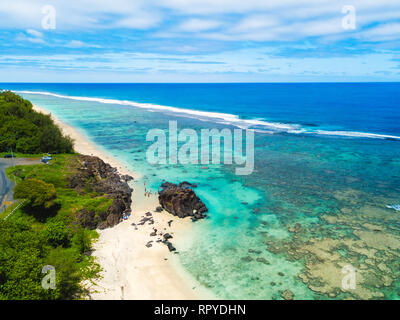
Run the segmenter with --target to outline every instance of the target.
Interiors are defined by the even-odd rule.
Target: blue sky
[[[5,82],[211,82],[367,81],[400,81],[400,0],[159,0],[0,0],[0,81]],[[350,11],[341,12],[344,6],[352,6],[355,10],[355,29],[343,26],[343,21],[353,21]],[[45,5],[55,9],[55,26],[50,25]]]

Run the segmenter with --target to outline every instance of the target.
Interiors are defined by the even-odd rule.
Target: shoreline
[[[84,283],[90,292],[88,299],[101,300],[175,300],[217,299],[215,295],[209,290],[201,286],[181,265],[176,254],[170,252],[164,244],[155,242],[161,237],[150,235],[156,228],[158,232],[169,233],[173,236],[172,241],[179,251],[179,239],[187,241],[192,225],[190,218],[180,219],[164,211],[160,213],[153,210],[159,205],[157,194],[151,194],[149,198],[144,196],[145,189],[141,173],[133,171],[97,146],[76,129],[60,120],[44,108],[34,105],[34,110],[45,114],[51,114],[53,120],[61,129],[63,133],[70,136],[74,141],[74,147],[76,152],[83,154],[96,156],[117,169],[120,175],[130,175],[135,179],[128,184],[133,188],[132,197],[132,213],[130,217],[112,228],[97,231],[100,237],[93,245],[93,255],[103,270],[101,274],[102,278],[94,280],[94,283]],[[154,224],[137,225],[147,212],[151,212]],[[150,248],[146,246],[149,241],[153,241]],[[167,223],[172,220],[171,226]]]

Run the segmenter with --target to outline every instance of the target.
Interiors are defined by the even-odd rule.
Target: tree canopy
[[[73,153],[73,142],[71,138],[62,134],[61,130],[54,122],[50,116],[34,111],[31,103],[19,96],[9,91],[4,91],[0,93],[0,152],[9,152],[11,149],[18,152],[30,154],[47,152],[52,153]]]
[[[20,182],[16,185],[14,192],[14,197],[18,199],[25,199],[31,207],[41,207],[48,208],[53,205],[53,201],[56,197],[56,191],[54,185],[50,184],[38,179],[25,179]]]
[[[66,244],[65,226],[57,222],[53,222],[44,229],[40,229],[30,226],[28,222],[21,220],[8,221],[0,220],[0,300],[7,300],[11,299],[24,300],[73,299],[78,297],[86,290],[79,285],[81,281],[92,277],[98,270],[97,266],[94,266],[89,257],[84,257],[80,252],[81,248],[73,246],[61,247]],[[46,274],[42,272],[44,266],[50,266],[54,267],[55,273],[56,286],[53,290],[42,288],[42,281]],[[75,235],[72,243],[81,242],[80,238]]]
[[[44,260],[47,254],[47,250],[42,233],[34,231],[28,224],[23,222],[11,223],[4,221],[0,221],[0,299],[49,299],[55,293],[49,290],[44,290],[41,285],[41,279],[45,276],[41,272],[42,268],[45,264]]]

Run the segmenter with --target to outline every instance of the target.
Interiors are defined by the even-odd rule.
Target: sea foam
[[[46,95],[66,99],[101,103],[108,104],[113,104],[129,106],[146,109],[152,111],[177,113],[187,117],[194,118],[205,121],[214,121],[220,124],[232,125],[242,129],[251,129],[258,133],[271,134],[282,132],[293,134],[308,134],[321,135],[338,136],[354,138],[362,138],[385,139],[400,140],[400,136],[361,132],[345,131],[339,131],[317,130],[309,129],[298,124],[289,124],[277,122],[271,122],[260,119],[241,119],[239,116],[227,113],[212,112],[189,109],[148,103],[141,103],[132,101],[104,98],[87,97],[62,95],[49,92],[33,91],[25,91],[15,91],[16,93],[29,94]]]

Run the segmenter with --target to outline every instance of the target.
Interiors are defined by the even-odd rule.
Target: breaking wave
[[[321,135],[338,136],[356,138],[368,138],[394,140],[400,140],[400,136],[382,134],[347,131],[339,131],[317,130],[312,128],[308,128],[299,124],[289,124],[277,122],[271,122],[260,119],[241,119],[239,116],[227,113],[212,112],[188,109],[148,103],[142,103],[125,100],[75,96],[62,95],[49,92],[31,91],[15,91],[16,93],[29,94],[46,95],[66,99],[82,101],[95,102],[107,104],[113,104],[129,106],[146,109],[150,111],[169,112],[182,115],[189,117],[207,121],[214,121],[221,124],[233,125],[242,129],[252,129],[257,132],[271,134],[281,132],[292,134],[308,134]]]

